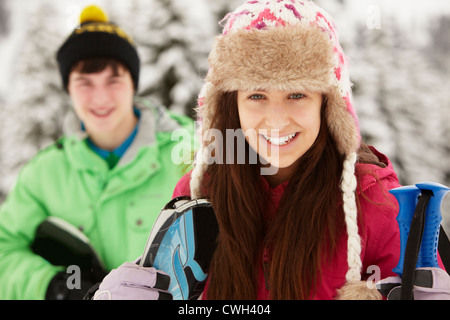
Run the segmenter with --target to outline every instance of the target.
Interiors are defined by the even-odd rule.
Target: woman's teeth
[[[265,135],[263,135],[264,138],[272,144],[280,146],[289,144],[297,135],[297,133],[293,133],[293,134],[283,137],[275,138],[277,137],[269,137]]]

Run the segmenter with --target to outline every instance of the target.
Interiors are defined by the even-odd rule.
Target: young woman
[[[394,275],[392,271],[398,261],[400,250],[399,230],[396,218],[398,207],[396,200],[388,191],[400,185],[388,158],[362,142],[353,102],[347,62],[338,40],[336,29],[329,15],[312,2],[293,0],[251,0],[225,17],[223,34],[216,38],[209,59],[210,69],[200,95],[198,112],[204,134],[213,129],[222,133],[223,139],[204,139],[195,168],[180,180],[173,195],[210,199],[220,227],[217,247],[212,260],[203,299],[357,299],[380,298],[376,290],[367,285],[366,278],[381,279]],[[235,147],[231,156],[229,146],[233,143],[227,136],[227,130],[243,130],[247,150]],[[253,151],[259,155],[257,163],[252,162]],[[237,160],[243,150],[246,162]]]
[[[400,185],[388,159],[374,149],[366,147],[361,141],[356,114],[353,105],[347,62],[338,40],[336,29],[329,15],[311,1],[250,1],[226,16],[223,33],[216,40],[210,56],[210,69],[200,100],[199,110],[204,130],[216,128],[225,134],[226,129],[242,129],[251,148],[278,170],[277,174],[261,176],[261,166],[249,164],[207,164],[208,148],[204,148],[204,162],[196,166],[189,179],[189,193],[193,198],[206,197],[211,200],[220,226],[218,245],[211,266],[207,289],[203,297],[214,299],[309,299],[335,299],[339,289],[372,275],[374,265],[381,279],[390,276],[398,261],[399,247],[399,230],[395,220],[398,209],[396,201],[387,191]],[[179,184],[173,196],[186,195],[189,178],[185,177]],[[367,285],[363,281],[360,288],[366,293]]]

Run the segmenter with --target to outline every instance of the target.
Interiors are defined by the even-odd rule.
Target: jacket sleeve
[[[363,272],[366,272],[366,278],[373,276],[376,281],[392,276],[396,275],[392,270],[398,263],[400,255],[400,232],[396,219],[398,212],[398,204],[394,196],[389,193],[389,190],[400,185],[393,183],[385,184],[381,182],[369,189],[360,199],[360,203],[363,214],[363,218],[365,225],[365,233],[363,236],[364,240],[365,253],[363,259]]]
[[[383,217],[380,217],[380,226],[379,230],[373,233],[373,238],[369,240],[370,244],[367,249],[366,254],[366,258],[364,262],[364,266],[368,276],[372,273],[379,272],[377,281],[392,276],[396,276],[396,274],[391,270],[398,264],[400,255],[400,237],[398,225],[396,219],[396,215],[392,214],[388,214]]]
[[[62,271],[62,268],[53,266],[45,260],[31,251],[30,246],[34,238],[36,228],[47,216],[46,211],[36,194],[36,188],[39,188],[39,183],[33,173],[36,169],[32,163],[25,166],[19,176],[15,185],[0,209],[0,299],[25,299],[29,300],[36,299],[44,299],[47,288],[50,281],[58,271]]]

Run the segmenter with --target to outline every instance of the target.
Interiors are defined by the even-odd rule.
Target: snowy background
[[[219,22],[228,10],[237,6],[243,0],[105,0],[0,0],[0,204],[14,182],[21,167],[40,149],[55,141],[61,133],[61,121],[70,106],[69,98],[61,89],[60,80],[55,59],[56,50],[76,25],[79,14],[84,6],[93,3],[103,6],[112,20],[116,22],[135,39],[142,61],[141,78],[139,94],[165,106],[176,112],[192,116],[196,98],[206,72],[207,57],[214,36],[220,32]],[[417,0],[317,0],[335,18],[343,47],[351,63],[351,77],[354,84],[355,101],[364,140],[389,156],[403,184],[412,184],[423,181],[434,181],[450,186],[450,0],[421,1]],[[444,199],[444,211],[450,215],[450,195]]]

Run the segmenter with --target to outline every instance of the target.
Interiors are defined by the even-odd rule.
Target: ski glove
[[[134,263],[127,262],[112,271],[105,277],[94,295],[93,300],[172,300],[172,295],[166,290],[169,288],[170,278],[167,274],[150,267],[142,267]]]
[[[447,272],[439,268],[426,267],[428,268],[419,268],[415,270],[413,295],[414,293],[414,300],[450,300],[450,277]],[[378,282],[377,287],[378,291],[389,300],[400,300],[401,286],[401,277],[389,277]]]

